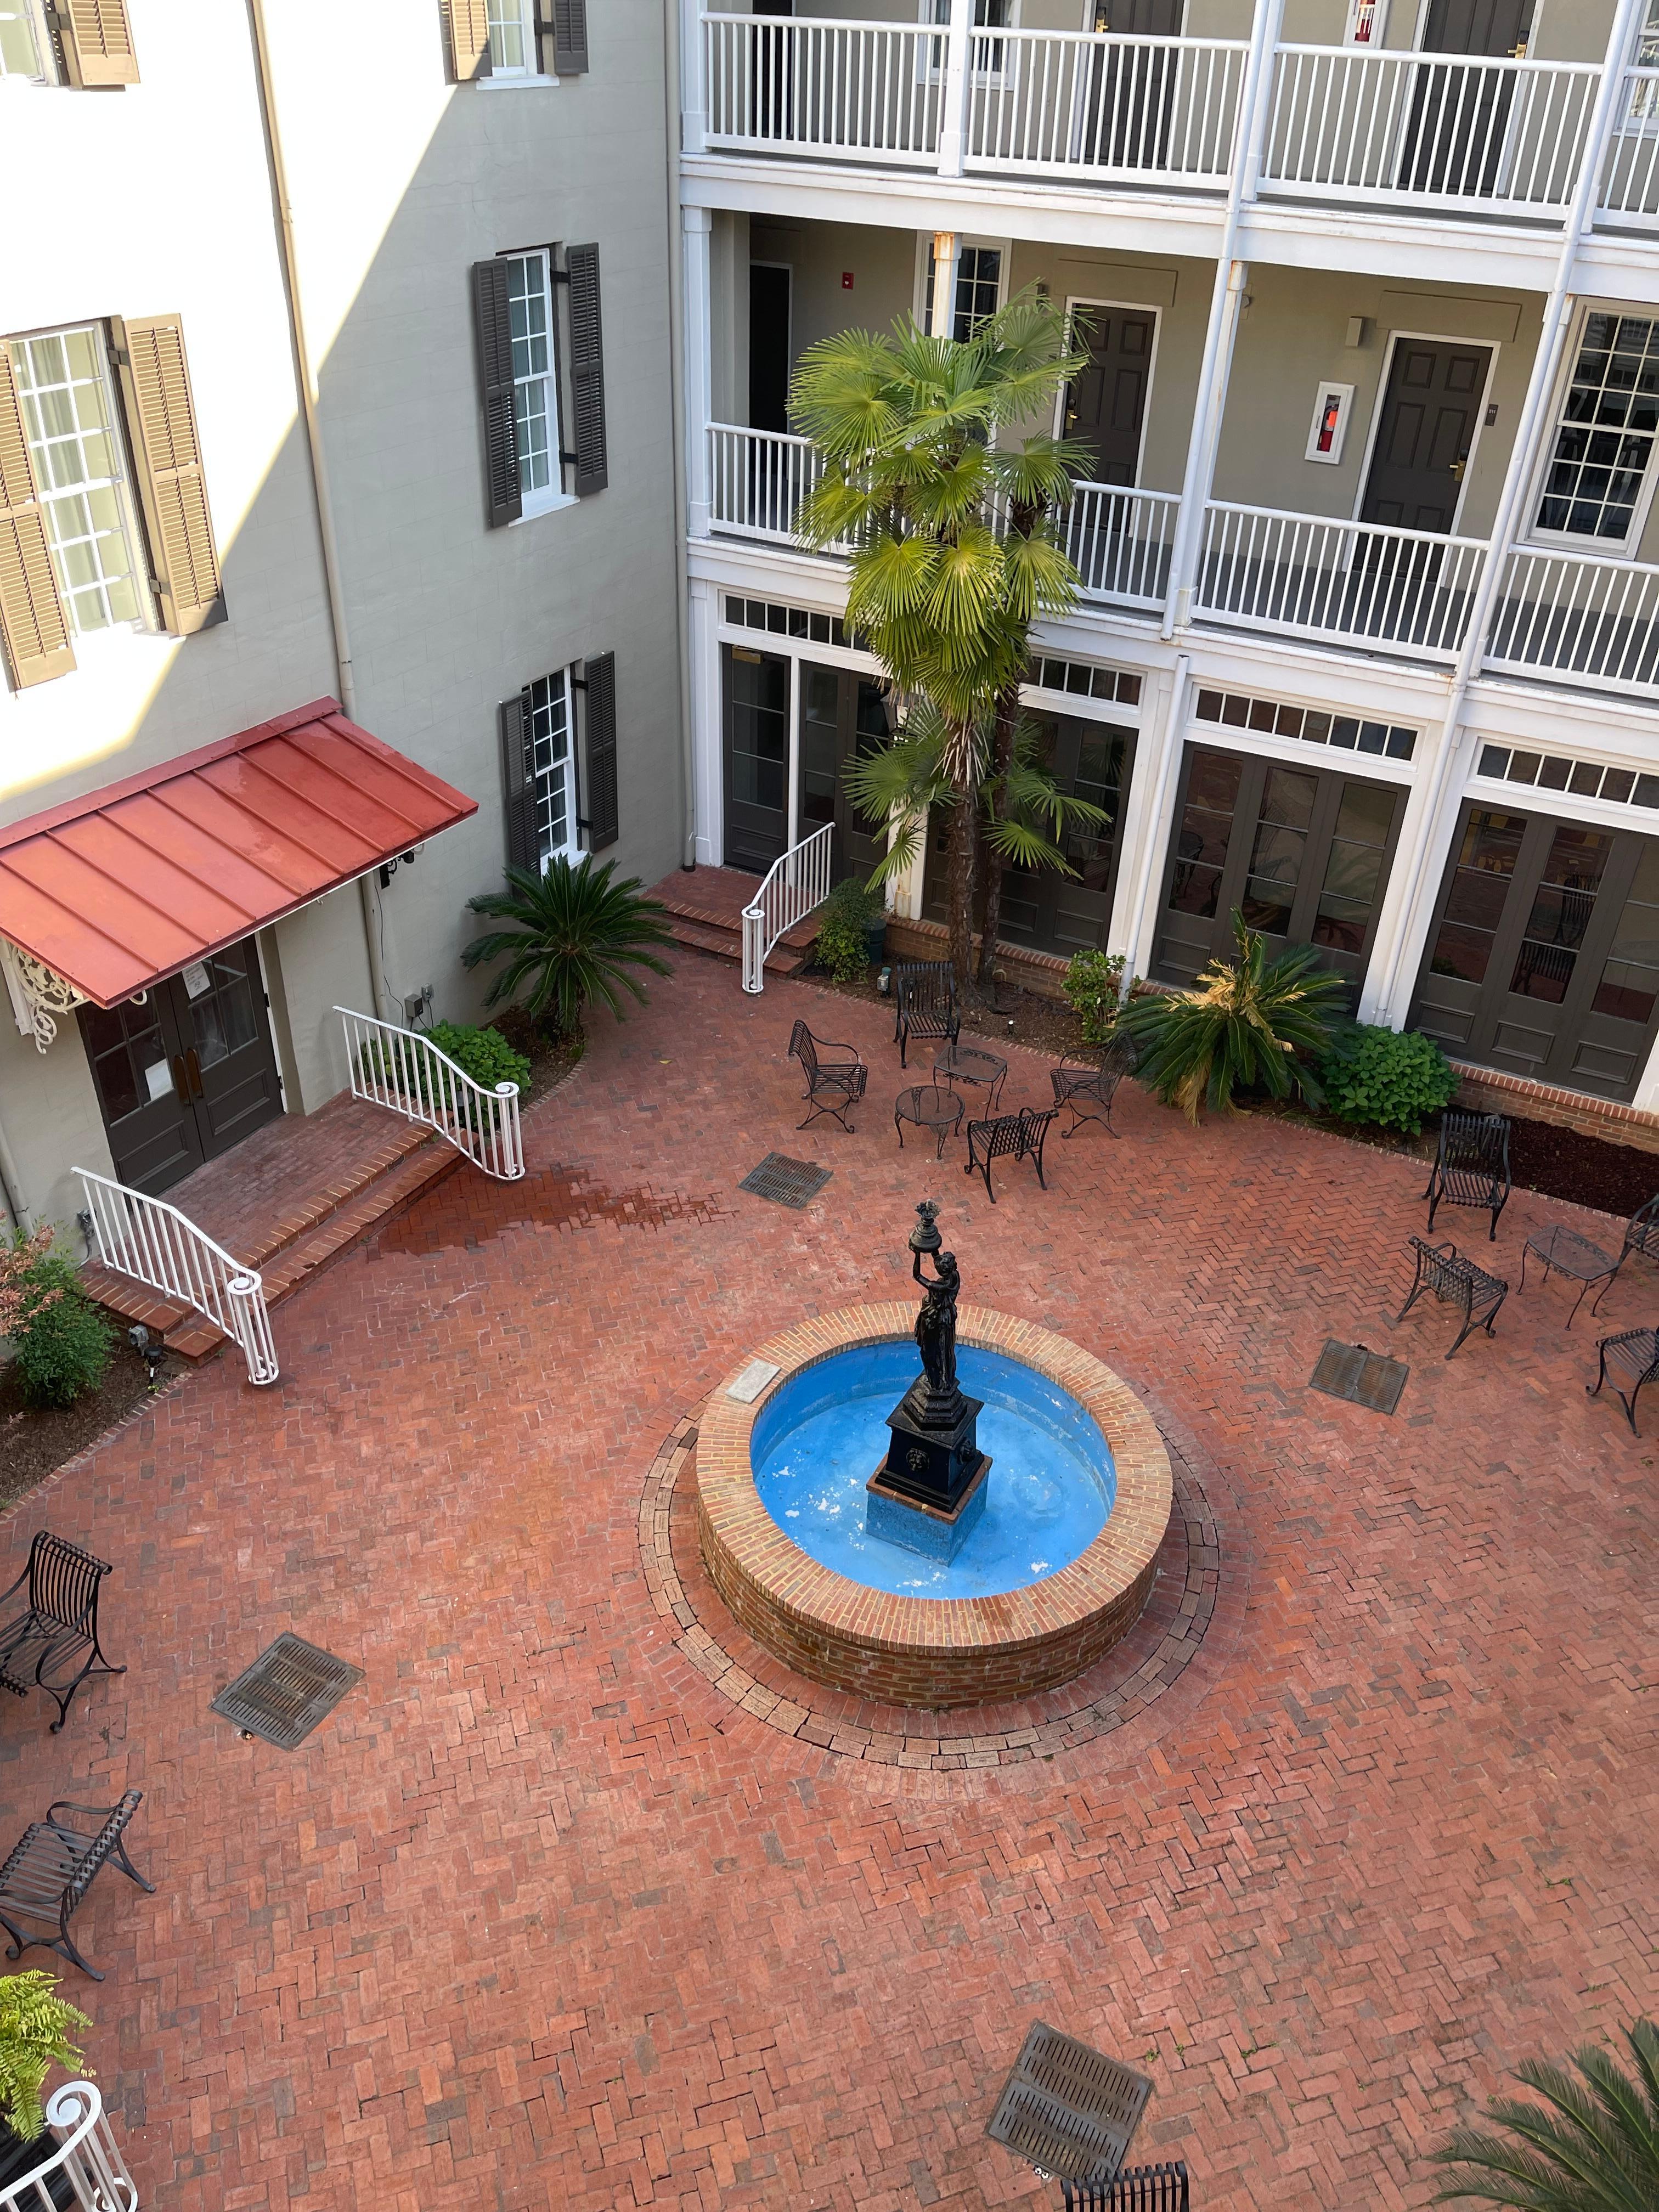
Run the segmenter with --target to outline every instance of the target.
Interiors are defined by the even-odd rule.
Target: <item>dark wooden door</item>
[[[180,1036],[185,1041],[185,1064],[205,1158],[212,1158],[227,1151],[282,1110],[280,1089],[256,946],[252,937],[191,965],[171,981]]]
[[[1091,52],[1083,159],[1091,163],[1131,168],[1159,167],[1165,161],[1178,63],[1176,52],[1131,48],[1109,48]],[[1181,34],[1185,0],[1095,0],[1094,27],[1097,32],[1137,38],[1175,38]]]
[[[1066,436],[1087,441],[1095,453],[1091,479],[1099,483],[1130,487],[1137,484],[1158,319],[1149,311],[1085,305],[1075,312],[1075,349],[1089,352],[1088,366],[1067,388],[1063,421]]]
[[[799,837],[804,838],[828,821],[836,824],[832,844],[833,881],[854,875],[866,883],[885,848],[852,800],[846,781],[848,771],[860,757],[886,746],[892,739],[892,720],[887,692],[878,681],[854,672],[802,663]]]
[[[750,263],[750,272],[749,369],[750,427],[767,432],[783,433],[787,431],[787,398],[790,374],[791,270],[787,266]]]
[[[1659,997],[1659,841],[1512,811],[1467,805],[1438,903],[1411,1019],[1455,1057],[1620,1099],[1632,1097],[1652,1044]]]
[[[726,861],[731,866],[763,875],[787,848],[787,825],[789,665],[787,659],[742,647],[722,647],[725,703]]]
[[[1093,27],[1096,32],[1130,36],[1180,37],[1185,12],[1185,0],[1094,0]]]
[[[1491,58],[1514,54],[1518,47],[1524,47],[1534,12],[1534,0],[1432,0],[1425,29],[1422,51]]]
[[[789,32],[763,25],[755,33],[752,95],[754,109],[754,135],[763,137],[781,137],[788,134],[793,117],[793,43]],[[793,18],[793,0],[762,0],[750,9],[756,16]]]
[[[1512,80],[1497,72],[1478,72],[1449,64],[1419,70],[1401,149],[1399,182],[1409,189],[1462,198],[1491,197],[1501,188],[1514,87]],[[1423,52],[1475,58],[1524,54],[1534,0],[1432,0],[1423,40]]]
[[[1490,348],[1402,337],[1396,341],[1361,509],[1361,520],[1448,534],[1452,527],[1465,468],[1474,441],[1491,358]]]
[[[1233,909],[1267,939],[1272,953],[1292,944],[1314,944],[1358,995],[1392,860],[1406,794],[1399,787],[1331,770],[1316,771],[1195,745],[1188,749],[1168,861],[1152,975],[1158,981],[1188,984],[1211,959],[1234,957]]]

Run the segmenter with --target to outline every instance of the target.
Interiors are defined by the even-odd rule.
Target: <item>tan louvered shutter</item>
[[[52,565],[44,511],[39,501],[10,356],[0,343],[0,636],[12,683],[20,690],[71,672],[76,665],[66,617]]]
[[[137,83],[138,72],[125,0],[57,0],[56,21],[66,69],[72,86],[96,88]]]
[[[137,319],[112,319],[111,329],[163,628],[174,635],[190,635],[226,617],[179,317],[160,316]]]
[[[487,0],[441,0],[447,60],[452,82],[465,82],[491,75]]]

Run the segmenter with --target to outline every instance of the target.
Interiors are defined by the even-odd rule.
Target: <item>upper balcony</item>
[[[1032,27],[1030,17],[1058,0],[1029,0],[1019,26],[957,29],[905,19],[901,0],[863,0],[860,17],[702,13],[688,62],[687,151],[791,167],[837,165],[845,180],[946,179],[957,188],[1076,193],[1176,222],[1218,222],[1239,166],[1252,210],[1281,228],[1352,228],[1353,216],[1483,234],[1488,252],[1516,231],[1553,256],[1589,150],[1611,10],[1585,0],[1540,25],[1567,52],[1455,52],[1337,42],[1341,18],[1324,0],[1310,0],[1302,15],[1331,19],[1331,43],[1281,42],[1264,58],[1249,116],[1250,24],[1240,0],[1210,0],[1209,15],[1238,35],[1141,36]],[[1659,234],[1659,69],[1624,70],[1595,195],[1597,228]],[[1383,11],[1361,6],[1366,21],[1380,25]]]

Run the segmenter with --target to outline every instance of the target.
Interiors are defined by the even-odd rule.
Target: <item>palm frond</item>
[[[672,943],[665,908],[643,894],[638,878],[613,882],[616,861],[594,866],[590,855],[574,865],[561,855],[541,875],[514,866],[506,870],[507,890],[481,895],[469,901],[470,911],[515,926],[483,934],[463,949],[460,958],[467,968],[506,963],[493,978],[484,1002],[491,1007],[519,998],[533,1018],[552,1015],[562,1032],[577,1030],[585,1006],[600,1000],[621,1019],[623,991],[643,1005],[647,994],[635,969],[667,975],[673,971],[655,949]]]

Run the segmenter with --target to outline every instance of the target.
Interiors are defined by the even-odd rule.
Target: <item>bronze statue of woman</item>
[[[913,1275],[925,1294],[914,1327],[916,1343],[932,1397],[953,1400],[957,1396],[956,1348],[957,1304],[960,1288],[959,1271],[953,1253],[941,1250],[933,1255],[936,1275],[931,1281],[922,1273],[923,1250],[914,1249]]]

